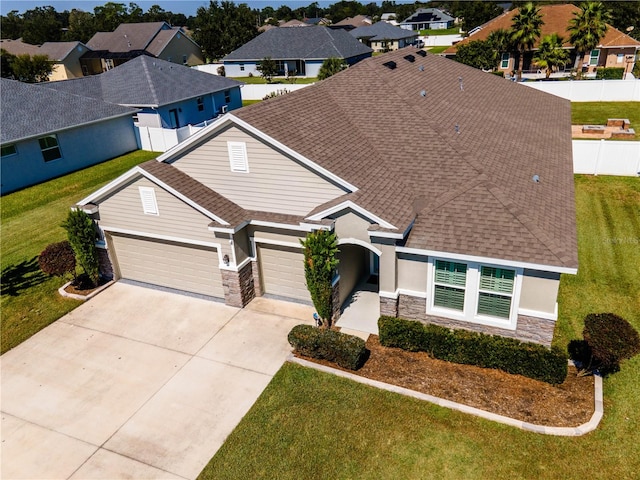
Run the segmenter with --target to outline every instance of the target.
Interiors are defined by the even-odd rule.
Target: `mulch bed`
[[[575,427],[589,421],[594,411],[594,377],[577,377],[575,368],[571,367],[564,383],[557,386],[525,377],[506,373],[502,371],[452,363],[432,358],[424,352],[409,352],[399,349],[381,346],[377,336],[371,335],[366,344],[371,353],[365,365],[356,372],[343,369],[330,362],[303,357],[307,360],[347,371],[363,377],[399,386],[516,419],[539,425],[558,427]]]
[[[100,278],[98,285],[95,287],[90,287],[88,283],[85,279],[79,277],[75,281],[71,283],[66,287],[64,289],[67,293],[79,295],[86,296],[90,294],[94,291],[106,284],[109,280],[104,279]]]

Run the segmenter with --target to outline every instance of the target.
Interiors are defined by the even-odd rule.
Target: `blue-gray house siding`
[[[129,116],[123,116],[52,133],[57,137],[61,158],[45,162],[39,143],[40,136],[3,144],[3,147],[12,144],[15,148],[15,154],[1,157],[1,193],[5,194],[105,161],[137,149],[137,144],[133,126],[133,119]]]

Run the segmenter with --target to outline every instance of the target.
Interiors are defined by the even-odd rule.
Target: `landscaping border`
[[[508,425],[524,430],[542,434],[560,436],[581,436],[595,430],[603,417],[603,388],[602,377],[594,375],[594,413],[588,422],[576,427],[553,427],[533,424],[480,409],[394,385],[366,378],[361,376],[308,361],[290,354],[287,361],[352,380],[360,383],[432,403],[447,408],[459,411],[489,420]]]
[[[69,293],[65,291],[66,287],[73,283],[73,281],[68,282],[58,289],[59,294],[64,297],[72,298],[78,300],[85,301],[93,297],[113,284],[116,280],[110,280],[110,281],[101,286],[97,288],[87,295],[82,295]]]

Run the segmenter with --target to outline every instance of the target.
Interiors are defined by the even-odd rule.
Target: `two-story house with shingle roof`
[[[353,29],[349,33],[366,45],[370,47],[376,52],[385,52],[402,48],[412,44],[418,40],[418,33],[412,30],[402,29],[382,21],[369,26],[365,26]]]
[[[335,58],[344,59],[348,65],[352,65],[363,59],[372,56],[372,49],[361,43],[347,32],[339,29],[335,30],[319,26],[309,26],[302,28],[276,28],[266,31],[224,57],[223,61],[227,76],[233,77],[256,76],[261,75],[257,68],[262,59],[269,57],[276,61],[278,68],[278,75],[282,76],[295,71],[296,76],[303,77],[317,77],[322,63],[329,58]]]
[[[97,32],[86,44],[92,51],[83,55],[81,62],[83,70],[90,75],[102,73],[140,55],[146,55],[174,63],[191,66],[203,64],[204,60],[201,48],[187,35],[181,27],[173,27],[165,22],[151,22],[147,23],[127,23],[121,24],[112,32]]]
[[[1,193],[5,194],[118,156],[138,148],[134,131],[132,117],[136,110],[130,108],[47,88],[50,83],[35,85],[2,78],[0,88],[0,107],[2,128],[0,132],[1,154]]]
[[[301,240],[310,230],[329,229],[337,234],[341,260],[333,282],[335,317],[348,299],[358,302],[358,286],[368,281],[378,299],[379,312],[446,326],[501,335],[549,345],[554,333],[560,276],[578,271],[569,101],[496,77],[447,59],[410,48],[367,59],[315,85],[244,108],[224,116],[160,157],[137,167],[77,203],[91,213],[103,233],[115,277],[224,300],[229,305],[243,307],[256,296],[267,295],[307,303],[311,301],[305,284]],[[377,314],[371,313],[371,331],[375,334]]]

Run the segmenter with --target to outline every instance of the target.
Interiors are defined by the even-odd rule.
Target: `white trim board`
[[[349,244],[353,244],[361,246],[374,253],[379,256],[383,255],[381,251],[372,245],[368,243],[358,239],[354,238],[338,238],[338,245]]]
[[[394,229],[398,228],[387,222],[374,214],[359,206],[350,200],[347,200],[343,202],[306,218],[309,220],[316,221],[324,219],[324,217],[328,216],[346,209],[350,209],[385,228]]]
[[[413,254],[431,257],[437,257],[442,259],[459,260],[467,262],[486,264],[492,264],[498,266],[506,266],[516,268],[523,268],[541,271],[575,274],[577,273],[577,268],[539,264],[487,257],[478,256],[431,250],[413,248],[397,246],[395,252]]]

